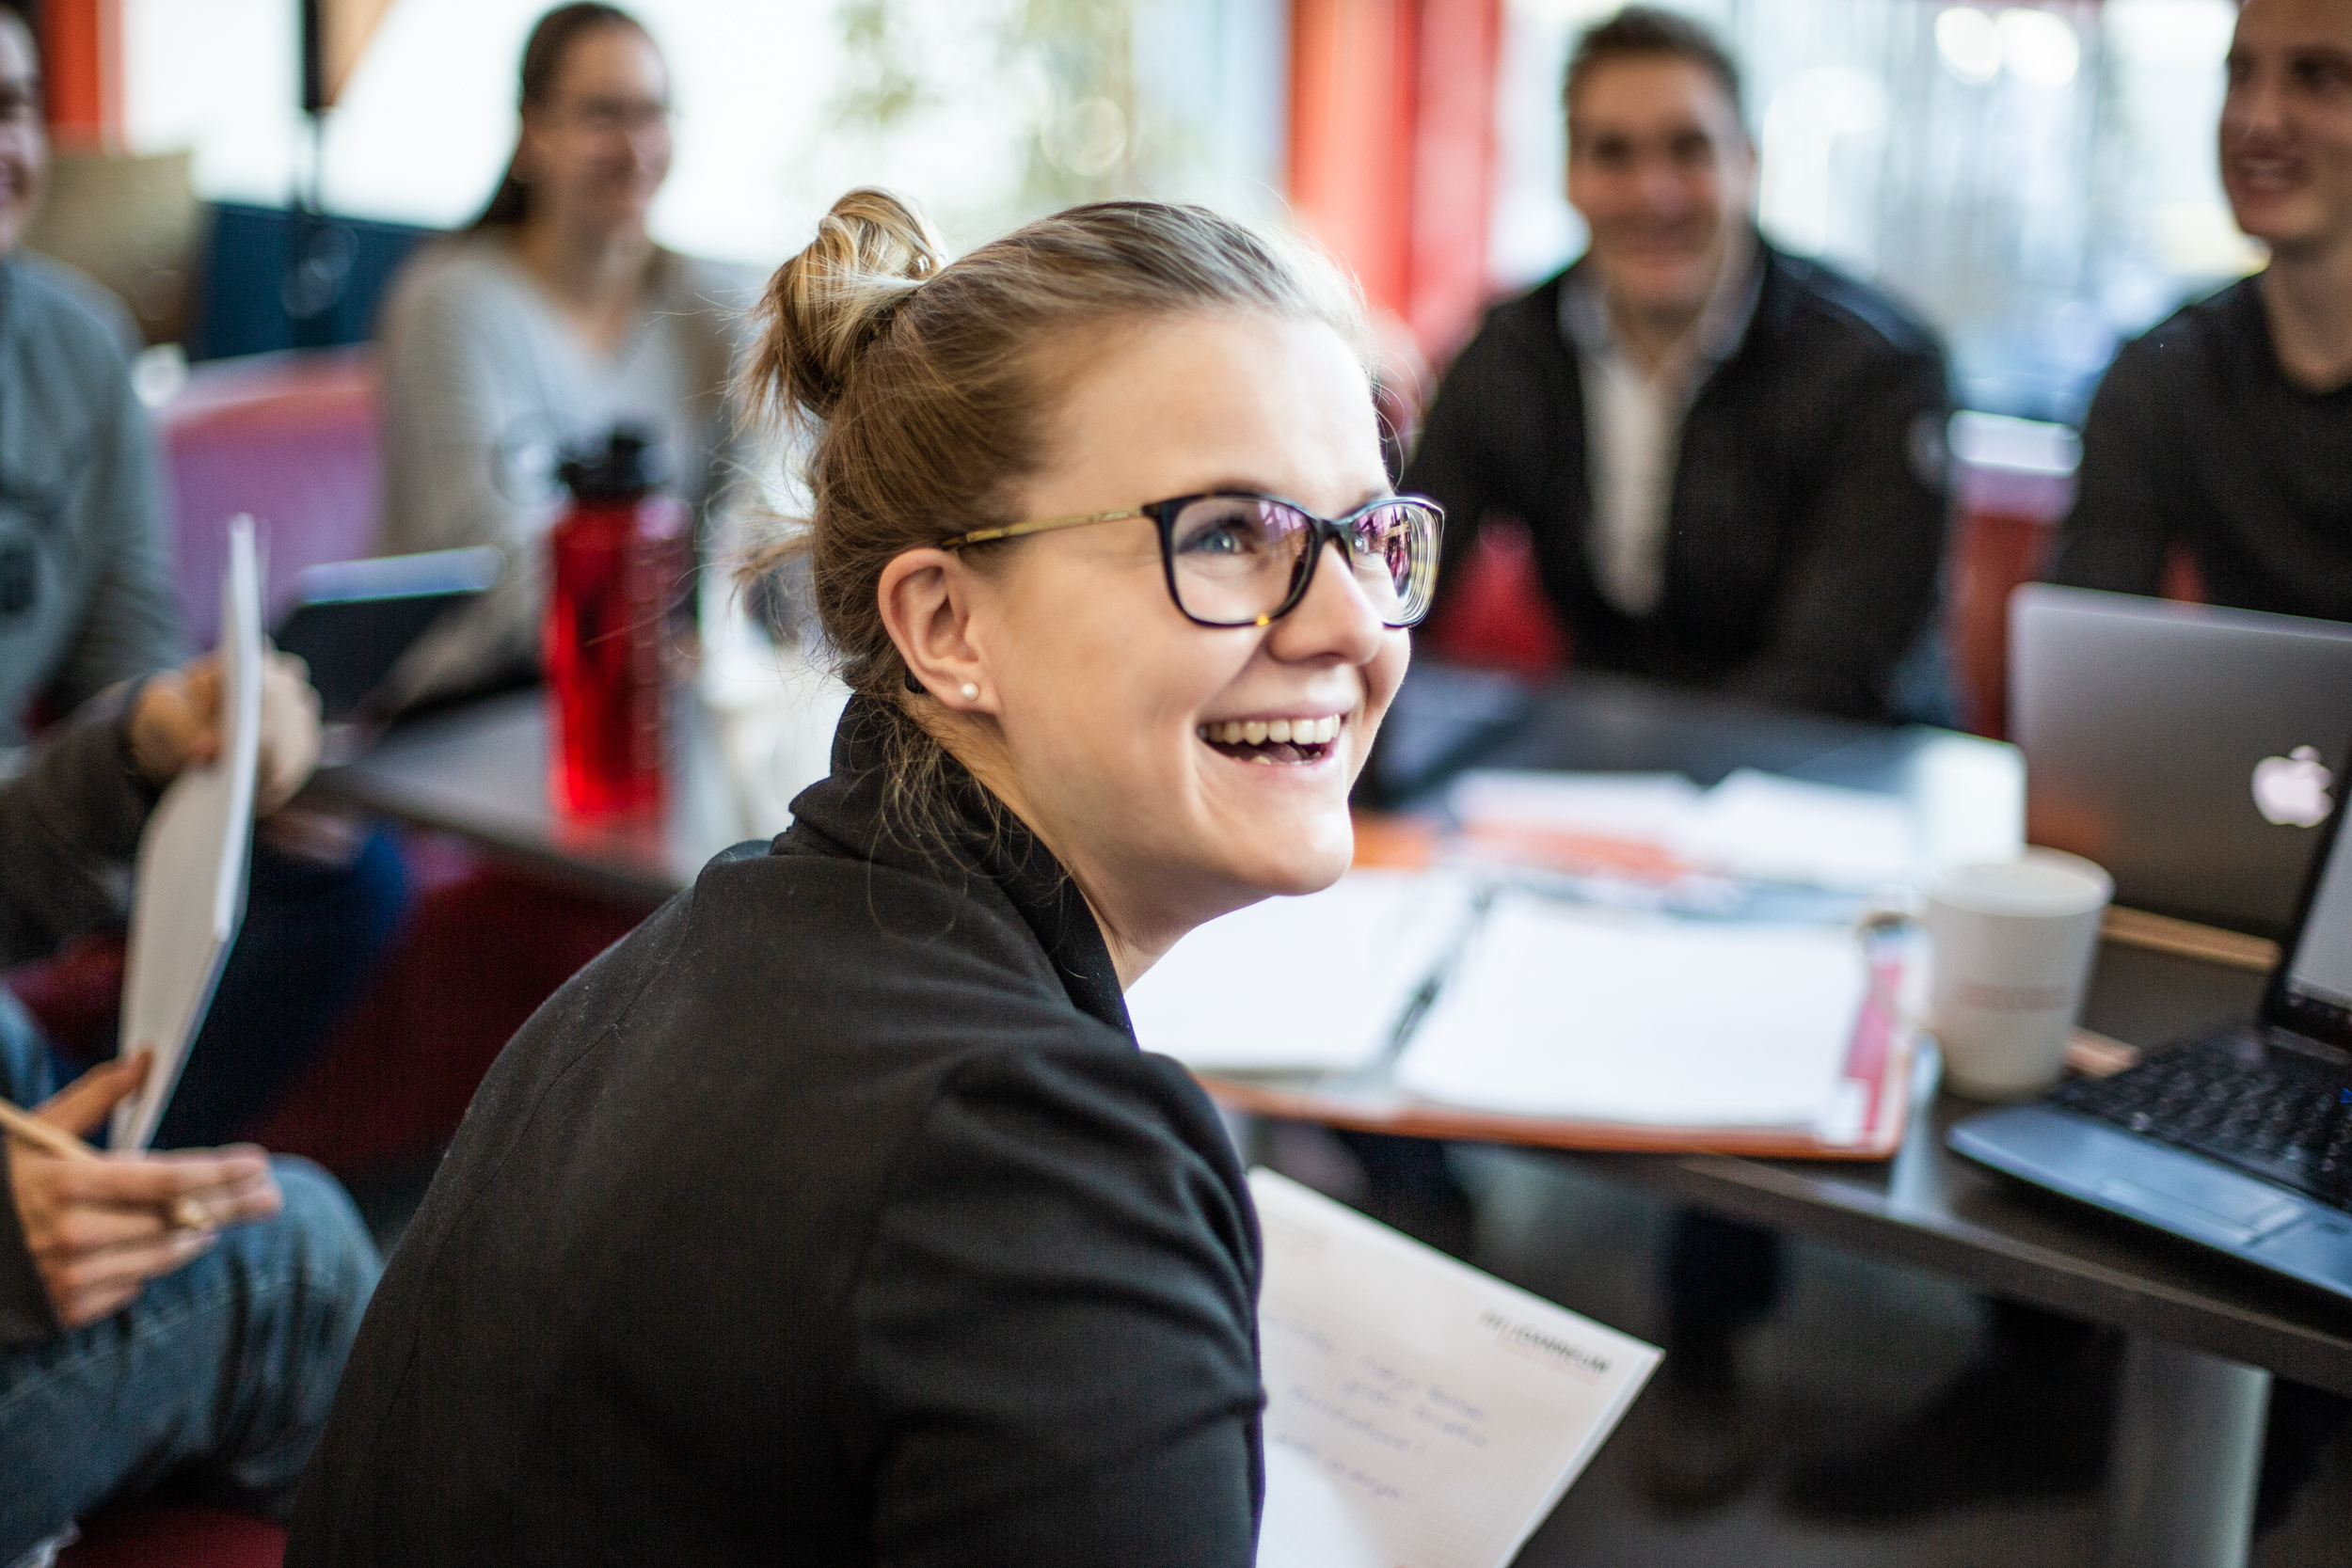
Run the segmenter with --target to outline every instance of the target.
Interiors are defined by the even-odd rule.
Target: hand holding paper
[[[211,764],[221,754],[223,730],[219,655],[206,653],[177,671],[161,672],[148,679],[129,718],[129,738],[134,759],[148,781],[159,789],[169,784],[185,767]],[[255,801],[256,816],[266,816],[292,799],[309,780],[320,755],[320,700],[301,658],[270,651],[262,668]]]
[[[70,1329],[105,1318],[136,1295],[145,1281],[175,1271],[209,1248],[219,1229],[267,1217],[282,1206],[281,1196],[261,1150],[239,1148],[151,1155],[99,1155],[73,1136],[95,1128],[119,1100],[136,1091],[150,1063],[142,1054],[97,1065],[29,1115],[7,1106],[8,1187],[28,1253],[59,1322]]]

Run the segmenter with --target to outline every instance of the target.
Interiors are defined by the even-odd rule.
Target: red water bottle
[[[599,817],[651,814],[662,803],[669,618],[688,578],[687,521],[683,506],[659,490],[658,451],[643,433],[622,427],[612,432],[603,447],[569,455],[558,469],[572,503],[549,531],[550,573],[543,647],[552,744],[550,791],[557,809],[575,816]]]

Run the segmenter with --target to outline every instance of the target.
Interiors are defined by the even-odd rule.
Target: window
[[[920,200],[957,245],[968,245],[1041,211],[1114,192],[1202,200],[1260,219],[1279,213],[1286,8],[1278,0],[1071,0],[1047,8],[1009,0],[630,0],[670,59],[679,117],[674,171],[653,216],[657,236],[681,250],[769,266],[797,248],[830,200],[854,184],[882,183]],[[326,127],[324,204],[336,213],[440,227],[465,222],[487,199],[514,143],[516,68],[527,31],[552,0],[401,0],[391,7]],[[274,205],[286,203],[309,166],[309,134],[298,111],[298,8],[283,0],[124,0],[126,138],[139,151],[192,147],[200,196]]]

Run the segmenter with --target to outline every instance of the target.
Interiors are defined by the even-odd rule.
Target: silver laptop
[[[2112,873],[2119,904],[2275,937],[2287,930],[2333,780],[2343,777],[2352,716],[2352,625],[2039,585],[2020,587],[2010,603],[2010,732],[2027,758],[2029,841],[2086,855]]]
[[[2038,1103],[1988,1112],[1962,1121],[1947,1136],[1951,1148],[2004,1172],[2352,1298],[2352,835],[2347,806],[2322,833],[2296,923],[2254,1019],[2150,1058],[2115,1077],[2066,1081]]]

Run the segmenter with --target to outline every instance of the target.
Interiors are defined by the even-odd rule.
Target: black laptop
[[[388,716],[383,700],[388,679],[406,651],[445,614],[486,592],[500,578],[504,561],[497,548],[473,546],[313,565],[297,576],[294,603],[273,631],[276,647],[306,660],[311,684],[321,698],[326,761],[348,761]]]
[[[2069,1080],[2034,1103],[1980,1114],[1951,1129],[1948,1147],[2001,1171],[2352,1298],[2352,834],[2343,825],[2352,811],[2338,803],[2316,846],[2296,919],[2255,1020],[2150,1058],[2111,1078]]]

